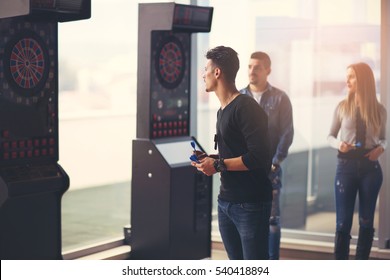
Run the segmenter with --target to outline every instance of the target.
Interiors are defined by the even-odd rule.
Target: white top
[[[342,141],[353,145],[356,141],[356,122],[355,118],[351,118],[347,116],[340,115],[340,102],[335,110],[331,127],[330,132],[328,138],[328,142],[330,146],[338,150]],[[384,106],[382,104],[380,107],[380,114],[382,121],[383,119],[380,129],[379,134],[374,134],[372,127],[367,127],[366,134],[365,149],[371,149],[379,145],[386,149],[387,145],[386,136],[386,126],[387,112]]]
[[[252,94],[254,98],[257,102],[257,103],[261,104],[260,103],[263,93],[266,91],[263,91],[259,92],[252,92]]]

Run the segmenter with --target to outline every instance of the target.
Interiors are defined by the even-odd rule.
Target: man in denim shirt
[[[272,167],[269,176],[273,186],[273,200],[270,221],[269,252],[270,259],[279,259],[280,241],[281,236],[280,215],[280,198],[282,183],[281,184],[282,170],[279,164],[287,157],[289,148],[292,143],[294,134],[292,106],[289,98],[286,93],[281,90],[270,85],[268,81],[268,76],[271,72],[271,61],[269,56],[263,52],[254,52],[251,55],[248,67],[249,85],[239,92],[252,96],[260,105],[264,109],[268,116],[268,122],[272,160]]]

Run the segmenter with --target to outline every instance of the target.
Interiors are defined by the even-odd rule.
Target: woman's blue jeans
[[[259,259],[265,260],[269,258],[268,246],[269,232],[269,222],[271,207],[271,202],[255,203],[234,203],[223,201],[218,198],[218,216],[219,228],[222,239],[229,258],[232,260],[261,260]]]
[[[336,217],[336,232],[340,232],[349,235],[351,230],[356,197],[359,196],[359,226],[363,228],[372,229],[373,227],[375,209],[379,192],[383,179],[382,169],[378,161],[371,161],[366,158],[358,159],[352,159],[338,158],[338,163],[336,172],[335,183]]]

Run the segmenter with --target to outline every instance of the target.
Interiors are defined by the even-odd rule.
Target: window
[[[339,1],[335,0],[255,0],[242,0],[238,6],[234,1],[217,0],[181,1],[180,3],[214,7],[211,33],[197,33],[197,70],[196,77],[198,106],[197,111],[197,139],[207,152],[212,153],[216,114],[219,104],[214,94],[205,93],[201,76],[204,65],[204,55],[209,48],[219,45],[232,46],[239,54],[241,65],[236,84],[239,89],[247,85],[246,65],[252,52],[258,50],[267,51],[271,57],[272,65],[270,83],[286,91],[292,100],[294,112],[295,138],[288,157],[284,164],[284,183],[282,201],[282,226],[284,231],[318,234],[323,238],[330,240],[334,234],[335,220],[333,185],[336,152],[328,146],[326,140],[333,111],[337,103],[345,94],[345,70],[348,64],[361,60],[369,63],[374,69],[379,91],[380,71],[380,0]],[[60,134],[60,163],[70,177],[71,185],[62,200],[63,252],[116,238],[123,238],[123,227],[130,223],[131,143],[136,136],[136,122],[138,2],[122,0],[94,0],[92,6],[92,19],[59,24]],[[214,176],[214,203],[218,192],[219,178]],[[357,233],[355,220],[352,235]],[[214,226],[215,237],[220,233]],[[172,2],[168,1],[138,1],[145,2]],[[377,214],[375,227],[379,227]]]
[[[335,229],[334,180],[336,161],[336,151],[328,146],[327,139],[334,108],[345,95],[345,72],[348,65],[355,62],[364,61],[373,67],[379,95],[380,69],[380,1],[360,1],[358,6],[355,1],[297,1],[281,0],[275,1],[260,0],[256,1],[243,1],[240,7],[224,1],[209,1],[214,7],[213,25],[210,34],[200,35],[198,46],[199,70],[202,66],[204,55],[208,48],[220,45],[232,46],[239,54],[241,65],[236,84],[239,89],[247,86],[247,65],[251,52],[258,50],[265,51],[270,55],[272,62],[272,72],[269,78],[271,84],[286,91],[292,101],[294,114],[295,138],[288,157],[283,164],[284,168],[281,223],[283,231],[320,234],[324,240],[332,241]],[[220,104],[213,94],[204,93],[203,81],[199,80],[198,121],[201,125],[198,129],[199,140],[209,152],[213,150],[212,136],[215,129],[215,114]],[[219,179],[214,177],[214,202],[218,193]],[[355,218],[353,225],[352,235],[357,235],[359,221]],[[375,217],[375,228],[378,228],[378,213]],[[197,1],[200,5],[206,1]]]
[[[69,190],[64,194],[62,201],[62,239],[64,252],[117,238],[123,238],[123,227],[130,224],[130,199],[132,148],[132,141],[136,136],[137,48],[138,1],[114,0],[108,2],[103,0],[94,0],[92,4],[92,19],[59,24],[59,75],[60,91],[59,96],[60,164],[68,174],[71,182]],[[160,2],[158,1],[139,1],[143,2]]]

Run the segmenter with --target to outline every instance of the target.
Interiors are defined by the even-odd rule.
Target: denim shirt
[[[292,106],[289,98],[286,93],[279,89],[271,86],[268,82],[267,90],[264,92],[260,101],[260,105],[268,115],[268,122],[270,142],[271,152],[273,156],[272,161],[273,164],[278,165],[287,157],[289,148],[292,143],[294,134]],[[247,87],[240,90],[240,93],[249,95],[253,97],[248,85]]]

